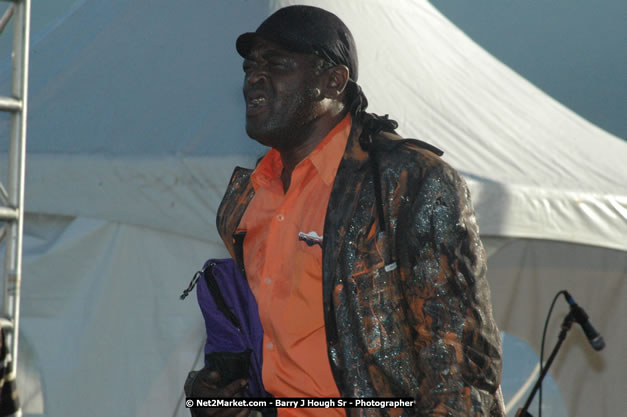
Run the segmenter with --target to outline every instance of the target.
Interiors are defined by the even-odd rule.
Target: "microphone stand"
[[[527,410],[531,403],[536,393],[540,387],[544,378],[546,375],[562,344],[566,337],[567,333],[575,320],[575,316],[571,310],[565,318],[562,324],[560,334],[559,332],[558,341],[545,365],[542,369],[542,371],[533,389],[523,407],[516,412],[516,417],[533,417]]]

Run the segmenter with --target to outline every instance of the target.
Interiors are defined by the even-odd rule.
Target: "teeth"
[[[251,100],[251,103],[257,105],[255,104],[260,104],[266,101],[264,97],[260,97]]]

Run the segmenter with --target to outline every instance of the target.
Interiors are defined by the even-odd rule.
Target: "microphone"
[[[591,324],[588,316],[584,310],[577,304],[568,292],[564,290],[563,293],[570,307],[571,313],[576,321],[582,328],[589,342],[594,349],[598,351],[602,350],[605,346],[605,342],[603,338],[594,328]]]

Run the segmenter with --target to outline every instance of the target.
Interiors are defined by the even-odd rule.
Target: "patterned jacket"
[[[328,353],[333,374],[341,395],[347,397],[412,397],[417,401],[414,409],[346,409],[349,416],[504,416],[500,391],[501,365],[500,337],[493,317],[486,274],[486,261],[467,187],[459,175],[435,154],[419,145],[388,132],[367,136],[359,122],[354,121],[346,150],[337,172],[326,214],[323,239],[322,281],[323,303]],[[254,192],[250,179],[251,170],[237,167],[218,211],[217,222],[218,230],[232,256],[243,270],[242,250],[244,235],[234,233]],[[370,152],[364,150],[359,139],[362,134],[361,143],[370,142]]]

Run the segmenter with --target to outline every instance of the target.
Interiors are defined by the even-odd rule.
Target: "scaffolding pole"
[[[0,220],[4,222],[4,231],[0,235],[5,239],[6,247],[3,287],[3,314],[8,332],[7,342],[12,359],[9,371],[9,378],[15,379],[18,359],[19,320],[22,261],[22,249],[24,202],[25,165],[29,56],[31,0],[11,0],[11,4],[0,20],[0,34],[11,18],[13,22],[12,85],[10,97],[0,97],[0,111],[10,112],[11,116],[7,192],[0,183]],[[13,415],[21,416],[21,409]]]

